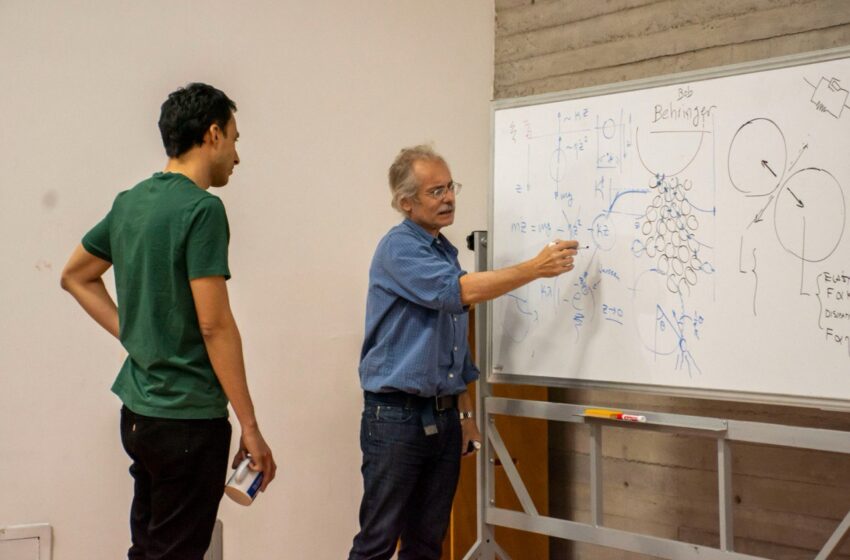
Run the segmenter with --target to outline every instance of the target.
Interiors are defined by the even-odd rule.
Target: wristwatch
[[[460,420],[469,419],[473,419],[474,417],[474,411],[468,410],[470,411],[459,411],[459,416]]]

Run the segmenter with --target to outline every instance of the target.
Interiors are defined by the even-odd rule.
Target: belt
[[[424,397],[402,392],[377,393],[366,391],[363,396],[367,403],[385,404],[392,406],[402,406],[408,408],[419,409],[425,435],[433,435],[438,433],[434,413],[457,408],[457,395],[446,395],[434,397]]]
[[[365,390],[364,395],[365,401],[394,406],[402,406],[408,408],[414,408],[423,409],[427,406],[438,412],[457,408],[457,395],[447,395],[432,397],[424,397],[402,392],[375,393]]]

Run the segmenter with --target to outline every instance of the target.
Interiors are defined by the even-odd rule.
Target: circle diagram
[[[655,195],[646,210],[640,230],[644,237],[641,245],[646,256],[653,260],[657,272],[665,276],[667,289],[672,293],[687,294],[696,285],[701,267],[699,256],[699,244],[696,238],[699,226],[699,220],[695,214],[686,194],[690,187],[690,181],[676,178],[664,178],[649,187]]]
[[[765,196],[773,192],[782,181],[787,161],[787,150],[784,136],[780,128],[771,119],[757,118],[744,123],[736,132],[731,142],[728,157],[728,172],[731,183],[735,189],[749,196]]]
[[[823,169],[815,168],[804,168],[791,175],[782,187],[777,196],[774,212],[774,222],[777,238],[786,251],[807,262],[820,262],[832,255],[842,238],[846,223],[844,194],[840,185],[833,175]]]

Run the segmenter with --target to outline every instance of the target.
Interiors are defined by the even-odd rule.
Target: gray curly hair
[[[438,161],[446,165],[444,158],[440,155],[429,145],[423,144],[402,149],[396,157],[389,169],[388,178],[392,197],[391,206],[404,215],[408,214],[400,207],[400,202],[405,198],[412,198],[416,196],[419,186],[417,179],[413,170],[413,166],[416,161]]]

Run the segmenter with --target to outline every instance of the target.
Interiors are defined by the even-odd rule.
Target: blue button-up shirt
[[[389,231],[379,243],[372,261],[366,311],[366,329],[359,370],[362,389],[373,392],[401,391],[427,397],[457,394],[466,390],[466,384],[478,379],[479,371],[472,362],[467,342],[468,314],[461,301],[459,278],[467,272],[462,270],[457,259],[458,250],[441,234],[435,237],[407,218]]]

